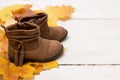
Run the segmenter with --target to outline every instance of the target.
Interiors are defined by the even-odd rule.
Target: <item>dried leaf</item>
[[[58,67],[58,65],[57,61],[52,61],[44,63],[36,62],[32,62],[34,63],[29,62],[28,64],[32,66],[36,69],[41,69],[39,70],[45,69],[49,69]],[[41,68],[38,68],[39,67]]]
[[[24,6],[25,10],[20,14],[23,16],[30,16],[35,14],[36,13],[32,10],[31,9],[32,5],[28,4]]]
[[[33,77],[33,73],[35,69],[31,66],[29,65],[23,65],[22,67],[18,67],[18,70],[17,68],[19,76],[25,79]]]
[[[24,11],[24,5],[22,4],[16,4],[14,5],[13,5],[3,8],[3,10],[11,11],[11,12],[15,14],[15,13],[19,13],[23,11]]]
[[[0,40],[1,42],[4,38],[4,32],[1,28],[0,30]]]
[[[8,60],[1,56],[0,57],[0,76],[1,74],[3,76],[3,80],[9,80],[8,75],[8,66],[6,65],[9,65]]]
[[[8,58],[7,49],[8,51],[8,42],[6,37],[5,36],[4,32],[0,29],[0,56],[7,58]]]
[[[45,8],[45,12],[48,13],[50,19],[54,21],[60,20],[64,20],[69,19],[71,15],[74,11],[74,8],[71,6],[67,6],[61,5],[63,6],[48,6]]]
[[[18,72],[17,67],[12,63],[11,62],[9,66],[8,64],[9,68],[9,80],[18,80],[19,75]]]
[[[33,73],[35,69],[31,66],[30,65],[16,66],[12,63],[9,65],[9,69],[10,75],[9,73],[10,76],[8,77],[12,80],[15,79],[13,80],[18,80],[20,76],[21,77],[25,79],[32,78],[33,77]]]
[[[39,74],[42,70],[43,72],[43,66],[39,64],[39,65],[34,66],[35,70],[34,69],[34,74]]]
[[[5,23],[5,21],[9,19],[13,16],[11,11],[10,10],[6,10],[2,9],[4,10],[0,10],[0,22]]]
[[[33,78],[24,79],[22,78],[18,80],[34,80],[34,77],[31,77]]]
[[[32,10],[31,9],[32,5],[28,4],[24,5],[24,11],[21,12],[16,14],[13,14],[13,18],[17,20],[19,20],[21,17],[34,15],[36,13]]]
[[[48,25],[52,27],[53,27],[57,26],[57,22],[53,21],[49,19],[48,20]]]
[[[44,68],[45,69],[49,69],[58,67],[58,65],[57,61],[50,61],[52,62],[40,63]]]
[[[36,14],[38,13],[45,12],[42,10],[34,10],[34,11]]]
[[[12,18],[14,12],[15,13],[19,13],[23,11],[24,11],[24,5],[18,4],[17,4],[10,6],[6,7],[1,10],[0,11],[0,24],[6,23],[5,22],[5,21],[11,18]]]
[[[7,59],[8,57],[7,51],[8,49],[7,48],[9,47],[5,47],[9,44],[5,43],[7,44],[0,42],[0,56],[1,56]]]

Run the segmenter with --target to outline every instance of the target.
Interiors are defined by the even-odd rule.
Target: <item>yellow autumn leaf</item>
[[[1,42],[4,38],[4,32],[0,27],[0,40]]]
[[[31,4],[28,4],[24,5],[24,10],[18,13],[14,13],[13,16],[14,19],[18,21],[20,21],[18,20],[22,17],[34,15],[36,13],[31,9],[32,5]]]
[[[0,22],[5,23],[5,21],[9,19],[13,16],[11,11],[10,10],[6,10],[2,9],[1,11],[0,9]]]
[[[31,66],[27,64],[25,64],[22,66],[15,66],[12,62],[9,66],[9,70],[10,74],[9,73],[9,78],[12,80],[12,79],[17,80],[19,79],[19,77],[26,79],[32,78],[33,77],[33,73],[35,69]]]
[[[21,67],[17,67],[19,68],[17,69],[20,77],[24,78],[25,79],[33,77],[33,73],[35,69],[31,66],[26,64]]]
[[[57,61],[49,61],[51,62],[41,63],[40,63],[43,67],[45,69],[49,69],[58,67],[58,65]]]
[[[38,62],[29,62],[28,64],[32,66],[37,70],[38,69],[43,70],[41,69],[46,69],[57,68],[58,66],[58,65],[57,61],[49,61],[51,62],[46,62],[42,63]],[[37,71],[37,73],[38,73],[38,72]],[[36,74],[36,73],[35,72],[35,74]]]
[[[12,63],[11,63],[7,66],[9,66],[9,73],[8,71],[9,75],[8,77],[9,79],[10,80],[18,80],[18,76],[19,78],[17,67]]]
[[[48,25],[52,27],[53,27],[57,26],[57,22],[55,21],[51,21],[53,20],[48,19]]]
[[[8,75],[8,64],[9,66],[8,60],[1,56],[0,57],[0,75],[4,76],[3,77],[3,80],[9,80]]]
[[[30,78],[24,79],[23,78],[19,78],[19,80],[34,80],[34,77]]]
[[[33,73],[36,74],[38,74],[43,70],[43,66],[38,62],[28,62],[27,64],[32,66],[33,68],[34,66],[34,70],[35,69]]]
[[[8,58],[8,54],[7,54],[7,47],[6,47],[6,44],[4,44],[4,43],[0,42],[0,56],[4,57],[4,58]],[[4,46],[5,45],[5,47]],[[5,48],[5,49],[4,49]]]
[[[13,5],[3,8],[4,10],[8,11],[8,10],[12,12],[13,13],[19,13],[23,11],[24,11],[24,5],[22,4],[16,4],[14,5]]]
[[[33,73],[35,74],[39,74],[40,72],[44,70],[42,65],[37,65],[39,66],[34,66],[35,69]]]
[[[50,19],[54,21],[60,20],[64,20],[69,19],[71,15],[74,11],[74,8],[71,6],[67,6],[61,5],[63,6],[48,6],[45,8],[45,12],[48,13]]]
[[[0,11],[0,21],[1,25],[3,23],[5,23],[5,21],[11,18],[12,18],[13,14],[11,13],[18,13],[22,11],[24,11],[24,5],[20,4],[16,4],[11,6],[6,7],[1,10]]]
[[[8,43],[7,38],[6,38],[4,33],[3,30],[0,29],[0,56],[7,58],[8,58],[7,49],[8,51]]]
[[[34,10],[35,13],[39,13],[44,12],[43,10]]]

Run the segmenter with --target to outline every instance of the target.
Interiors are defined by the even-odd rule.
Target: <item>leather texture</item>
[[[41,33],[39,28],[42,28],[37,25],[33,24],[34,23],[22,22],[24,23],[19,23],[13,24],[7,27],[6,27],[5,31],[5,35],[7,36],[9,44],[8,47],[8,54],[10,59],[14,60],[14,63],[18,66],[22,66],[25,61],[26,60],[30,61],[45,62],[50,61],[56,59],[62,54],[63,46],[59,41],[53,40],[49,40],[41,38],[40,35]]]
[[[67,36],[68,32],[65,28],[61,27],[57,26],[59,27],[54,27],[48,26],[47,22],[48,18],[48,15],[45,13],[38,13],[38,14],[30,16],[23,17],[18,21],[21,22],[28,22],[36,24],[40,27],[41,34],[41,38],[42,37],[46,39],[56,40],[61,41]]]

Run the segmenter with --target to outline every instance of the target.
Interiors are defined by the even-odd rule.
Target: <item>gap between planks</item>
[[[120,66],[120,64],[59,64],[59,66]]]
[[[120,20],[120,18],[71,18],[71,20]]]

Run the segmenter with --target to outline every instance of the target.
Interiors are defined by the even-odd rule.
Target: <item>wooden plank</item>
[[[0,0],[0,9],[5,7],[8,6],[16,4],[30,4],[34,5],[32,2],[24,0],[11,0],[13,1],[7,0]],[[35,6],[33,7],[37,9],[37,6]]]
[[[74,66],[61,66],[57,69],[54,69],[41,72],[41,74],[36,76],[35,75],[35,80],[75,80],[73,79],[80,80],[120,80],[120,67],[118,66],[90,66],[92,67],[86,66],[76,66],[78,67]]]
[[[97,1],[93,2],[95,1],[87,3],[86,2],[82,3],[78,2],[81,4],[78,6],[76,6],[76,11],[73,15],[73,18],[90,18],[94,19],[95,18],[100,19],[98,18],[102,19],[100,18],[106,18],[104,19],[109,18],[109,19],[116,18],[116,19],[120,18],[120,10],[119,12],[120,6],[120,1],[115,1],[113,0],[105,2],[107,1],[106,0],[99,2],[100,1],[95,2]]]
[[[119,19],[118,18],[120,19],[120,1],[118,0],[55,0],[57,1],[51,0],[52,1],[46,0],[28,0],[30,1],[37,5],[38,6],[42,8],[46,7],[44,6],[53,5],[51,6],[56,5],[70,5],[74,6],[76,10],[74,14],[73,13],[72,18],[82,18],[80,19],[87,18],[92,18],[92,19],[96,18],[100,19],[103,18],[107,19],[106,18],[112,19],[111,18]]]
[[[0,0],[1,2],[0,8],[1,6],[1,8],[7,6],[5,5],[10,5],[18,3],[25,4],[31,4],[35,5],[33,7],[33,9],[42,9],[46,7],[44,6],[53,5],[51,6],[60,5],[71,5],[76,8],[74,15],[73,13],[72,18],[85,19],[83,18],[87,19],[85,18],[97,19],[95,18],[100,19],[102,18],[107,19],[105,18],[109,19],[113,19],[112,18],[116,19],[120,19],[120,1],[118,0],[99,0],[101,1],[97,0],[55,0],[57,1],[51,0],[52,1],[46,0],[15,0],[11,1],[7,0],[3,1],[5,0]]]
[[[68,37],[63,43],[63,44],[66,49],[66,50],[63,56],[59,59],[58,60],[59,64],[120,64],[120,20],[86,20],[68,20],[70,21],[63,22],[59,22],[59,25],[64,26],[68,31],[69,32]]]

